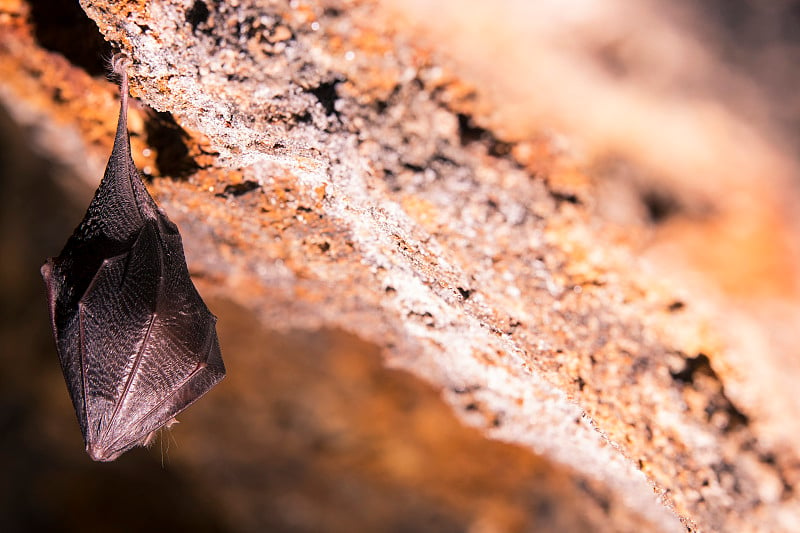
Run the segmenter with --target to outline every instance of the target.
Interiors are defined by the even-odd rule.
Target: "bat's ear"
[[[53,273],[54,264],[52,258],[49,258],[42,266],[40,270],[45,282],[47,291],[51,318],[53,322],[53,326],[55,329],[55,306],[57,297],[58,289],[54,284]]]
[[[52,259],[48,259],[42,266],[40,270],[41,274],[45,281],[49,285],[52,274]]]

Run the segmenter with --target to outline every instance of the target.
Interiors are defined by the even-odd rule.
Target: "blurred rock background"
[[[800,356],[795,341],[798,324],[797,108],[797,3],[692,2],[500,2],[385,2],[84,2],[0,1],[0,288],[2,296],[0,379],[1,469],[0,510],[3,531],[188,529],[222,531],[791,531],[800,521],[797,493]],[[216,315],[229,378],[186,412],[152,449],[131,451],[113,464],[93,464],[85,454],[53,349],[39,265],[60,249],[87,206],[110,149],[117,110],[116,87],[105,79],[104,61],[116,47],[131,53],[133,94],[140,99],[130,118],[134,155],[159,203],[181,227],[194,280]]]

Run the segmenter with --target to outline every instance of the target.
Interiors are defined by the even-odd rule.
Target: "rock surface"
[[[1,495],[20,530],[83,519],[99,527],[130,511],[114,502],[97,511],[110,490],[130,498],[147,491],[140,508],[177,526],[246,531],[573,531],[788,530],[800,520],[795,484],[800,473],[796,436],[800,411],[790,384],[799,363],[763,337],[788,332],[798,322],[791,297],[774,313],[783,329],[764,329],[741,301],[735,308],[709,284],[671,286],[635,250],[653,231],[646,221],[615,221],[603,208],[610,194],[616,210],[654,208],[635,191],[609,193],[610,180],[600,181],[544,122],[513,134],[496,127],[498,105],[445,53],[447,45],[417,41],[412,26],[386,7],[363,1],[81,2],[103,37],[132,56],[132,94],[145,104],[130,112],[134,152],[156,199],[181,228],[194,281],[218,318],[229,379],[184,414],[162,472],[145,452],[133,452],[112,465],[87,465],[58,372],[36,274],[43,257],[54,254],[79,218],[104,167],[116,119],[115,87],[103,79],[96,30],[80,11],[46,12],[38,2],[7,1],[0,8],[0,97],[5,108],[4,205],[4,300],[18,302],[4,312],[3,341],[31,355],[20,368],[4,360],[3,411],[17,439],[4,445],[20,455],[11,470],[23,489]],[[775,250],[793,222],[775,209]],[[782,290],[790,296],[797,272],[789,251],[781,264],[789,279]],[[690,202],[705,196],[677,181]],[[781,181],[760,184],[774,200]],[[60,26],[66,19],[82,28],[79,37]],[[714,315],[725,307],[735,330]],[[38,151],[51,163],[36,164]]]

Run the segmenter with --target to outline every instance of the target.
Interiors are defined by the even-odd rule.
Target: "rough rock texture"
[[[143,527],[146,515],[176,526],[243,531],[570,531],[791,530],[800,520],[795,484],[800,473],[795,437],[800,411],[788,385],[770,386],[769,376],[798,377],[797,361],[766,358],[767,371],[750,375],[745,356],[762,357],[766,343],[739,344],[712,317],[719,304],[715,293],[669,287],[631,251],[649,230],[645,222],[620,224],[604,216],[602,199],[610,195],[627,209],[648,209],[655,219],[674,206],[655,197],[609,193],[543,123],[501,141],[491,98],[463,79],[443,44],[417,42],[412,29],[386,7],[363,1],[263,1],[81,2],[103,37],[132,56],[132,93],[146,105],[130,112],[135,155],[157,200],[181,228],[194,281],[220,319],[220,338],[230,378],[188,412],[162,446],[168,448],[163,472],[145,452],[131,453],[112,465],[87,465],[54,360],[36,272],[45,255],[54,255],[78,218],[100,176],[111,143],[116,111],[115,88],[103,78],[96,30],[79,11],[11,0],[0,5],[0,98],[6,109],[3,212],[4,298],[3,341],[31,355],[20,364],[3,360],[4,471],[14,473],[0,495],[15,528],[114,524],[132,513],[131,530]],[[735,324],[768,336],[737,309]],[[144,493],[139,513],[119,503]]]

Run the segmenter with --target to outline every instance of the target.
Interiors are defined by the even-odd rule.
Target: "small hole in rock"
[[[192,26],[192,30],[195,31],[199,25],[204,23],[208,20],[210,13],[208,7],[204,1],[197,0],[186,13],[186,21]]]
[[[684,302],[677,300],[669,304],[668,309],[668,311],[673,312],[677,312],[683,310],[686,306]]]
[[[322,83],[316,87],[309,89],[309,90],[318,100],[325,110],[327,116],[338,116],[339,114],[335,108],[335,103],[338,97],[336,86],[339,82],[338,80],[333,80],[335,81]]]
[[[654,224],[658,224],[663,222],[668,218],[675,215],[681,210],[681,206],[675,197],[663,191],[655,190],[649,190],[642,194],[641,199],[646,209],[649,220]]]

